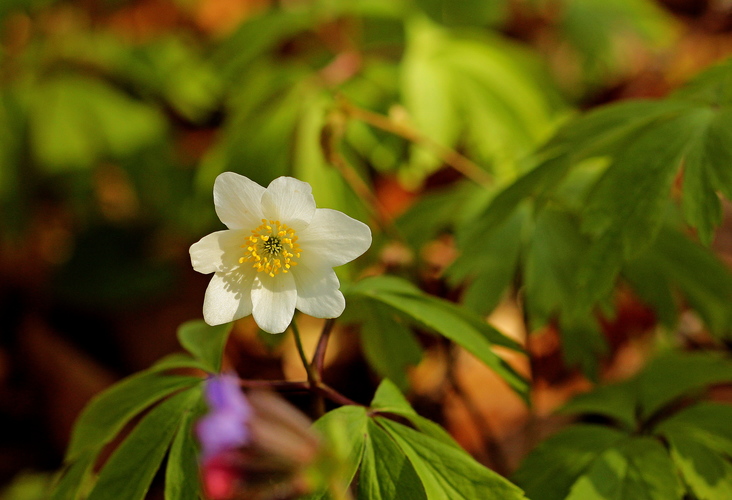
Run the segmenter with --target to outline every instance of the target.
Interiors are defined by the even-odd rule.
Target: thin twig
[[[305,392],[310,390],[310,385],[308,381],[296,381],[274,380],[252,380],[240,379],[239,383],[241,387],[248,388],[266,388],[280,391]]]
[[[329,399],[339,404],[346,405],[365,406],[361,404],[354,401],[327,385],[323,383],[319,383],[314,389]]]
[[[455,355],[456,349],[454,345],[451,345],[447,348],[450,349],[447,373],[447,378],[448,382],[452,387],[455,393],[462,401],[469,415],[480,435],[485,453],[490,460],[493,470],[499,474],[506,476],[509,474],[508,460],[495,436],[491,426],[481,411],[475,404],[469,394],[465,392],[462,386],[459,382],[454,371],[455,363]]]
[[[349,117],[362,121],[385,131],[401,137],[409,141],[422,146],[430,150],[447,165],[451,167],[469,179],[481,185],[491,185],[493,181],[492,177],[484,170],[471,160],[458,152],[435,141],[412,128],[392,120],[388,117],[354,105],[343,96],[339,96],[339,107]]]
[[[326,161],[336,169],[347,184],[364,204],[370,215],[384,232],[393,238],[402,241],[403,237],[394,226],[394,222],[387,211],[368,185],[357,173],[353,167],[340,152],[340,145],[345,129],[346,122],[344,113],[340,110],[333,110],[328,116],[321,134],[321,147]]]

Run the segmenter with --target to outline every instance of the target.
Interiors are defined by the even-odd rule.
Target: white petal
[[[204,274],[215,272],[221,272],[230,270],[238,266],[238,259],[244,255],[244,251],[241,247],[249,233],[244,230],[224,230],[209,234],[198,241],[191,246],[189,251],[193,268],[197,271]]]
[[[245,269],[241,271],[225,273],[215,273],[205,293],[203,308],[203,314],[205,322],[213,326],[230,322],[248,315],[252,312],[251,288],[255,270]]]
[[[339,289],[339,281],[334,271],[330,268],[314,269],[304,265],[298,265],[293,274],[297,285],[297,297],[296,308],[304,313],[317,318],[335,318],[341,315],[345,307],[345,299]]]
[[[317,209],[309,226],[298,233],[300,246],[302,250],[301,260],[303,264],[320,267],[318,263],[327,264],[331,267],[335,267],[351,261],[363,254],[370,246],[372,241],[371,232],[367,225],[346,215],[341,212],[329,209]]]
[[[216,212],[220,220],[230,229],[246,229],[250,230],[261,224],[262,215],[261,198],[266,189],[244,176],[231,172],[224,172],[216,178],[214,186],[214,201]]]
[[[279,177],[271,182],[262,197],[261,202],[263,212],[267,218],[278,220],[287,224],[297,230],[304,228],[309,224],[316,210],[316,206],[311,187],[308,183],[289,177]]]
[[[293,318],[297,297],[297,290],[292,273],[281,273],[271,277],[263,272],[257,272],[252,285],[251,296],[253,307],[253,315],[256,322],[261,329],[270,333],[281,333],[285,331]]]

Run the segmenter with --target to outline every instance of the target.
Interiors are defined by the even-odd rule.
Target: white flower
[[[368,226],[335,210],[317,209],[309,184],[290,177],[281,177],[272,181],[266,189],[246,177],[226,171],[217,177],[214,186],[214,201],[218,218],[229,228],[206,236],[189,248],[193,269],[204,274],[215,273],[205,293],[203,308],[204,320],[211,325],[223,324],[251,314],[261,329],[271,333],[283,333],[292,320],[295,308],[309,315],[320,318],[337,318],[344,310],[345,300],[339,289],[339,281],[332,268],[347,263],[364,253],[371,244],[371,233]]]

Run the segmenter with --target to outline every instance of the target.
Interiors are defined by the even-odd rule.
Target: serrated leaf
[[[210,326],[202,320],[196,320],[183,323],[178,330],[178,337],[180,344],[205,366],[209,372],[218,373],[221,369],[221,365],[223,357],[223,353],[232,325],[231,323],[215,326]]]
[[[577,287],[577,264],[587,251],[588,242],[579,231],[578,224],[569,213],[552,209],[547,209],[538,214],[530,244],[527,252],[524,270],[525,275],[527,308],[532,318],[542,324],[547,322],[563,308],[571,308],[576,301]]]
[[[667,277],[671,284],[682,293],[688,302],[704,321],[712,334],[722,338],[728,337],[732,331],[732,311],[728,306],[732,296],[732,274],[727,266],[711,251],[702,247],[678,230],[663,229],[646,259],[646,264],[660,275]]]
[[[598,235],[617,232],[617,243],[626,257],[637,255],[640,250],[648,245],[660,228],[667,203],[669,190],[678,170],[680,160],[689,143],[690,130],[705,127],[711,116],[709,109],[692,109],[680,115],[647,128],[639,132],[614,155],[612,163],[590,192],[588,203],[584,211],[583,228],[591,234]]]
[[[201,400],[201,387],[196,387],[173,395],[155,407],[142,419],[111,456],[100,473],[94,488],[88,496],[88,500],[142,500],[145,496],[152,480],[157,471],[183,417],[189,409]]]
[[[674,433],[666,435],[671,447],[671,456],[689,489],[697,500],[715,500],[727,498],[732,498],[732,464],[720,455],[708,447],[694,439],[692,435]]]
[[[359,475],[359,497],[371,500],[418,500],[427,499],[423,486],[413,467],[402,451],[383,429],[370,420],[368,424],[368,437],[366,441],[362,464]]]
[[[199,384],[202,379],[197,377],[167,375],[156,372],[142,372],[125,379],[93,398],[84,410],[76,422],[65,458],[67,462],[75,459],[85,450],[98,450],[112,439],[133,417],[158,400],[176,391]]]
[[[175,434],[167,459],[165,478],[165,500],[198,500],[201,496],[201,488],[199,478],[200,473],[198,468],[199,448],[193,433],[197,418],[203,413],[205,405],[202,398],[198,405],[193,405],[185,414]]]
[[[401,388],[406,390],[409,386],[407,375],[407,369],[417,365],[422,359],[422,348],[410,329],[400,321],[392,309],[383,306],[377,303],[368,303],[359,308],[359,314],[368,319],[362,323],[361,334],[361,344],[367,360],[380,376],[393,380]]]
[[[452,284],[457,284],[467,278],[471,278],[463,295],[463,304],[480,314],[487,314],[495,308],[514,277],[518,263],[522,241],[522,233],[528,214],[523,210],[518,210],[494,230],[480,234],[474,234],[472,238],[457,238],[461,253],[455,261],[446,271],[448,278]]]
[[[592,464],[574,484],[566,498],[568,500],[625,500],[629,498],[642,498],[650,500],[682,500],[683,490],[675,473],[674,466],[663,445],[655,439],[647,437],[631,437],[606,451],[594,460]]]
[[[376,416],[375,421],[389,434],[409,460],[420,479],[429,500],[459,499],[472,500],[479,498],[488,500],[493,499],[499,500],[524,499],[523,491],[499,475],[481,465],[465,452],[450,446],[398,423]]]
[[[627,436],[624,432],[603,426],[580,424],[571,426],[544,441],[526,457],[513,477],[514,481],[524,489],[528,498],[547,500],[564,500],[573,484],[598,456]]]

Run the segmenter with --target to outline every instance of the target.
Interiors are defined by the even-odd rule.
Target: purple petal
[[[205,384],[205,394],[211,411],[197,423],[197,433],[202,446],[202,459],[206,460],[222,452],[238,448],[247,444],[250,438],[250,433],[248,424],[252,414],[252,410],[239,386],[237,377],[228,374],[210,378]]]

